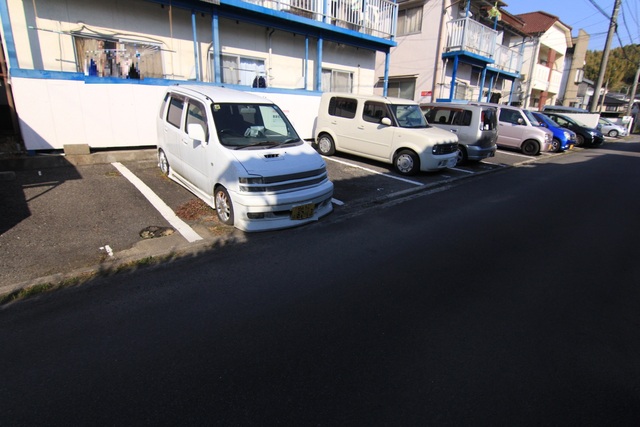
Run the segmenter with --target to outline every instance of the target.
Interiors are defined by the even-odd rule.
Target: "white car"
[[[413,175],[421,171],[434,171],[453,167],[457,164],[458,139],[456,135],[448,131],[428,125],[417,103],[409,99],[389,98],[372,95],[359,95],[347,93],[323,93],[321,100],[315,129],[316,143],[320,154],[329,156],[339,151],[391,164],[401,175]]]
[[[332,211],[333,184],[328,178],[325,162],[312,147],[301,139],[283,113],[275,104],[262,97],[229,89],[204,85],[192,86],[175,85],[168,88],[157,117],[159,167],[163,173],[195,194],[215,209],[221,222],[246,231],[259,231],[290,227],[317,220]]]
[[[627,136],[627,129],[624,127],[616,124],[605,118],[599,117],[597,129],[601,131],[601,133],[605,135],[610,137]]]

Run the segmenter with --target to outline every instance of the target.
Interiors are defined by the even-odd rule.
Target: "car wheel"
[[[614,129],[614,130],[609,131],[608,136],[610,137],[614,137],[614,138],[618,136],[619,135],[618,131]]]
[[[160,149],[158,153],[158,165],[163,175],[168,176],[170,172],[170,166],[167,158],[166,155],[162,149]]]
[[[468,159],[467,153],[465,148],[459,145],[458,147],[457,154],[457,159],[456,166],[462,165],[466,163]]]
[[[410,150],[405,149],[398,152],[394,158],[394,166],[398,173],[402,175],[415,175],[420,169],[420,162],[419,158],[416,153]]]
[[[527,140],[525,141],[524,141],[521,147],[522,152],[526,155],[535,155],[539,154],[540,150],[540,147],[537,141],[533,140]]]
[[[326,156],[330,156],[335,154],[335,145],[333,140],[331,136],[327,134],[322,134],[318,139],[317,145],[319,153]]]
[[[557,138],[553,138],[552,143],[552,151],[557,153],[561,151],[562,151],[562,146],[561,142]]]
[[[580,147],[584,145],[584,137],[580,135],[577,134],[576,137],[576,146]]]
[[[218,218],[223,224],[230,225],[234,225],[234,211],[232,201],[226,189],[222,186],[218,186],[215,191],[215,206]]]

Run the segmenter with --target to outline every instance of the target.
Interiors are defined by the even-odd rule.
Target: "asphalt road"
[[[0,425],[403,425],[637,425],[640,420],[640,307],[639,226],[640,143],[619,143],[484,176],[306,227],[248,236],[245,243],[218,247],[200,256],[133,273],[100,279],[82,287],[61,291],[0,308]]]

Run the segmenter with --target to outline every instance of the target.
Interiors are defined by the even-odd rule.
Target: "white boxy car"
[[[324,93],[321,99],[316,126],[314,132],[319,153],[328,156],[340,151],[392,164],[398,173],[405,175],[412,175],[422,171],[434,171],[455,166],[457,162],[458,138],[451,132],[428,125],[417,103],[408,99],[390,98],[371,95],[358,95],[346,93]]]
[[[245,231],[260,231],[290,227],[317,220],[332,211],[333,185],[328,178],[325,162],[309,144],[302,141],[284,114],[275,104],[263,97],[225,88],[202,85],[181,85],[168,87],[157,120],[159,166],[163,173],[189,190],[215,209],[221,222]]]

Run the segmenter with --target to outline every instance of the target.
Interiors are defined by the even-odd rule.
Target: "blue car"
[[[531,112],[538,121],[541,126],[547,128],[553,132],[552,148],[551,151],[555,152],[559,152],[571,149],[576,145],[576,139],[577,141],[576,133],[568,129],[561,127],[547,116],[539,112]]]

